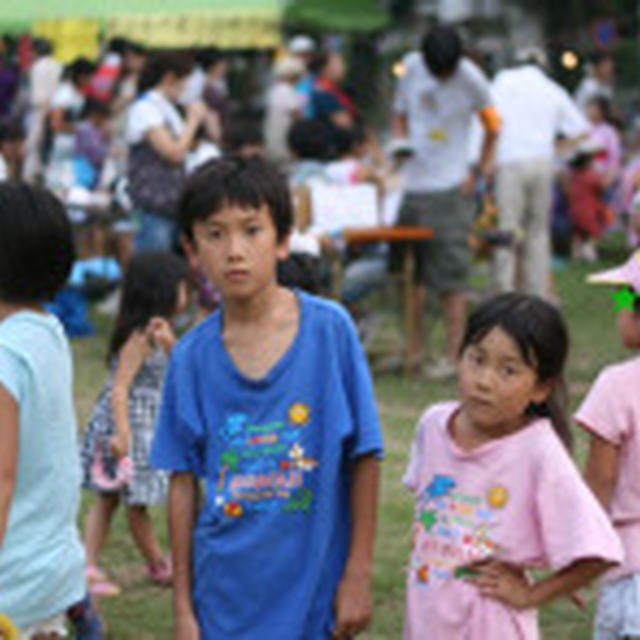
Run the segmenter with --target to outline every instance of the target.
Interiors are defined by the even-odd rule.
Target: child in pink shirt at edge
[[[555,598],[575,591],[622,560],[622,547],[605,513],[582,479],[569,454],[571,436],[569,422],[562,409],[562,373],[568,349],[568,336],[562,317],[555,308],[540,298],[507,292],[484,303],[470,317],[462,345],[459,366],[460,400],[431,406],[419,421],[404,482],[417,498],[408,573],[404,640],[531,640],[539,638],[536,608]],[[527,571],[536,568],[552,568],[551,575],[534,583]]]
[[[600,374],[575,416],[576,421],[590,434],[591,440],[585,478],[598,499],[607,510],[624,547],[625,557],[623,564],[605,575],[600,590],[594,628],[594,640],[603,640],[640,636],[640,477],[638,473],[640,466],[640,356],[606,367]],[[589,277],[588,282],[630,287],[632,293],[628,294],[629,304],[619,311],[617,319],[618,331],[624,345],[630,349],[640,349],[640,250],[636,250],[624,265]]]

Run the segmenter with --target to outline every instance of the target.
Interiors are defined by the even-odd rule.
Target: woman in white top
[[[136,250],[169,250],[175,240],[175,208],[184,177],[184,161],[192,145],[196,132],[204,117],[205,107],[197,101],[187,106],[186,120],[182,117],[176,106],[184,88],[184,83],[189,71],[188,61],[178,53],[159,52],[149,57],[141,74],[139,85],[139,96],[129,110],[126,136],[128,147],[128,173],[130,194],[138,227],[135,243]]]
[[[277,62],[274,69],[276,81],[269,91],[267,97],[266,116],[264,126],[264,135],[267,156],[272,162],[284,164],[292,160],[287,141],[289,130],[294,121],[302,117],[303,105],[303,98],[295,89],[297,81],[301,78],[305,71],[304,65],[299,59],[292,57],[286,57]]]
[[[45,177],[46,185],[51,189],[59,193],[73,186],[73,178],[72,161],[76,126],[80,119],[85,102],[85,91],[95,70],[95,64],[83,57],[78,57],[66,69],[66,76],[53,95],[48,115],[48,125],[52,136]]]

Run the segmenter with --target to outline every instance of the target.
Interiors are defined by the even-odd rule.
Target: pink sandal
[[[149,564],[146,568],[147,577],[154,583],[159,586],[169,586],[172,584],[173,574],[170,558],[165,558],[160,563],[155,565]]]
[[[114,597],[120,595],[121,591],[119,586],[113,582],[109,580],[104,571],[97,566],[93,565],[86,565],[85,574],[89,588],[89,593],[96,597]]]

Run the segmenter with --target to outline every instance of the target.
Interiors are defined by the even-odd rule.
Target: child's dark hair
[[[286,182],[276,169],[260,158],[227,157],[208,161],[188,178],[182,193],[178,206],[178,218],[180,229],[189,239],[193,239],[193,226],[195,222],[204,220],[228,206],[234,206],[257,209],[263,205],[267,207],[276,230],[278,241],[282,241],[290,232],[293,222],[293,214],[290,193]]]
[[[329,155],[331,148],[327,129],[323,124],[318,121],[312,120],[301,120],[293,124],[290,129],[288,135],[288,144],[291,150],[295,155],[299,159],[326,160]]]
[[[142,252],[133,258],[125,274],[120,305],[118,313],[109,343],[107,360],[116,355],[134,331],[144,329],[154,316],[169,318],[175,313],[178,302],[179,283],[187,281],[187,268],[185,262],[176,255],[169,252]]]
[[[85,119],[95,116],[107,118],[112,114],[108,104],[94,98],[88,98],[85,102],[82,112],[81,117]]]
[[[255,118],[240,117],[231,121],[226,130],[224,136],[224,146],[227,153],[233,155],[241,152],[245,146],[261,146],[264,142],[263,132],[261,127]]]
[[[462,42],[456,30],[453,26],[445,24],[441,24],[434,27],[424,36],[421,46],[422,57],[426,65],[432,74],[438,78],[445,77],[456,71],[459,62],[463,54]]]
[[[66,74],[73,84],[77,85],[81,78],[91,76],[95,71],[96,65],[86,57],[81,56],[74,59],[66,68]]]
[[[469,319],[460,351],[461,353],[468,347],[479,342],[494,328],[498,327],[511,337],[518,346],[524,361],[536,371],[538,382],[554,382],[553,389],[548,399],[540,405],[531,405],[527,410],[528,415],[546,417],[550,418],[556,433],[569,450],[572,445],[572,434],[566,412],[566,395],[563,372],[569,349],[569,338],[565,323],[559,311],[553,306],[539,297],[515,293],[505,293],[492,298],[478,307]]]
[[[21,183],[0,182],[0,223],[2,227],[0,234],[0,300],[15,304],[40,304],[52,299],[67,281],[75,258],[72,230],[65,208],[53,194],[42,188]]]

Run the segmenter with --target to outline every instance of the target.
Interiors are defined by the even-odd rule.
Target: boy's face
[[[203,220],[195,221],[193,228],[193,243],[197,260],[214,286],[221,292],[223,299],[247,300],[276,281],[276,266],[278,260],[283,260],[289,255],[288,238],[278,243],[276,229],[266,205],[256,209],[234,206],[227,207]]]

